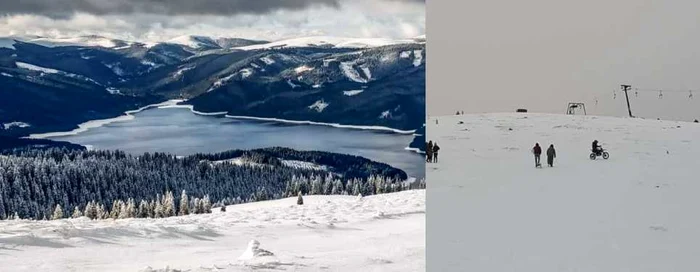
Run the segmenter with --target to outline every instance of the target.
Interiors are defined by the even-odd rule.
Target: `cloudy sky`
[[[658,92],[641,92],[630,99],[634,113],[647,117],[679,116],[685,119],[700,117],[700,1],[684,0],[673,1],[603,0],[574,1],[562,0],[502,1],[474,0],[445,3],[430,2],[427,9],[429,32],[428,53],[428,112],[433,115],[452,114],[457,110],[468,112],[511,112],[520,107],[533,111],[563,113],[568,102],[585,102],[590,113],[619,115],[626,113],[626,106],[620,93],[615,98],[612,90],[620,90],[620,84],[630,84],[637,88],[673,90],[678,92],[664,92],[663,100],[658,98]],[[689,98],[689,89],[695,89],[694,99]]]
[[[196,0],[81,0],[67,1],[45,0],[0,0],[0,36],[17,35],[35,35],[55,37],[70,36],[78,34],[97,34],[122,39],[144,41],[161,41],[182,35],[201,35],[250,38],[271,40],[308,35],[330,35],[334,36],[407,38],[425,34],[425,0]]]

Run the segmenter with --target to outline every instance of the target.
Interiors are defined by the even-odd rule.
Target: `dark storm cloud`
[[[142,13],[168,15],[227,15],[250,14],[264,14],[279,10],[299,10],[314,6],[339,7],[341,1],[353,1],[351,0],[0,0],[0,14],[8,15],[17,14],[28,14],[43,15],[55,18],[64,18],[78,12],[88,13],[97,15]],[[381,1],[424,2],[426,0],[377,0]]]

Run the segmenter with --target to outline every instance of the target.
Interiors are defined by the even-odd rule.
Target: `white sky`
[[[429,20],[428,67],[428,113],[432,115],[452,114],[459,109],[468,112],[510,112],[523,106],[531,111],[564,113],[567,102],[586,102],[589,113],[626,115],[626,107],[619,94],[613,101],[613,90],[620,90],[620,84],[629,84],[640,88],[685,90],[680,93],[665,93],[663,100],[658,99],[658,93],[640,93],[640,97],[631,100],[634,113],[646,117],[700,118],[700,28],[700,1],[649,1],[621,0],[615,1],[593,0],[585,1],[534,0],[530,1],[471,1],[467,3],[430,3],[427,10]],[[695,100],[688,99],[688,89],[697,90]],[[595,106],[596,97],[599,103]]]
[[[418,1],[374,0],[358,0],[356,1],[342,1],[338,8],[316,5],[300,10],[277,10],[262,14],[242,14],[221,16],[213,15],[160,15],[143,13],[95,15],[77,11],[73,16],[53,18],[41,15],[22,13],[14,13],[0,17],[0,36],[17,35],[36,35],[54,37],[97,34],[109,37],[148,42],[164,41],[182,35],[201,35],[221,37],[235,37],[271,40],[300,36],[319,35],[362,37],[408,38],[425,34],[425,3]]]

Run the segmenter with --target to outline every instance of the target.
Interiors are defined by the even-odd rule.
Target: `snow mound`
[[[593,116],[503,113],[432,117],[427,123],[427,140],[436,141],[441,148],[438,163],[425,164],[431,195],[430,205],[431,243],[448,246],[432,253],[431,271],[507,271],[517,267],[519,271],[660,271],[667,270],[692,271],[697,265],[697,258],[692,253],[697,246],[694,237],[700,237],[700,220],[695,216],[700,200],[697,196],[700,188],[697,178],[700,126],[696,123]],[[552,143],[557,151],[553,168],[548,167],[543,153],[541,169],[535,169],[531,149],[537,141],[546,150]],[[609,160],[589,158],[591,143],[596,138],[610,154]],[[459,213],[461,219],[455,220],[454,213]]]
[[[251,240],[248,244],[248,246],[244,252],[238,259],[239,260],[243,261],[247,261],[255,259],[261,257],[269,256],[273,256],[275,255],[271,252],[260,248],[260,242],[256,240]]]

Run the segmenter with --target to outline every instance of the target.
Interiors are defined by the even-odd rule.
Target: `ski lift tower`
[[[572,115],[576,114],[577,110],[578,109],[582,109],[585,116],[586,115],[587,115],[584,103],[572,102],[568,103],[567,112],[568,115]]]

